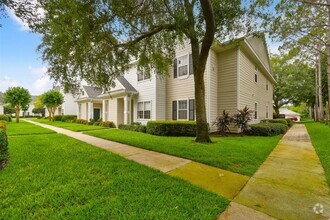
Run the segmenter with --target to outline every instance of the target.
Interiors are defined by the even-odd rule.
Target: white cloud
[[[14,10],[12,9],[8,9],[10,8],[6,7],[6,10],[10,18],[14,21],[19,25],[19,30],[24,31],[30,31],[30,30],[27,23],[25,22],[20,18],[16,16]]]
[[[33,84],[33,86],[30,92],[33,94],[41,94],[45,92],[51,88],[52,87],[52,83],[48,76],[43,76],[43,77],[36,80]]]
[[[19,82],[13,79],[8,76],[5,76],[0,78],[0,91],[5,92],[9,87],[13,87],[21,85],[20,84]]]
[[[31,74],[32,72],[32,74],[40,77],[45,75],[47,71],[47,67],[43,66],[44,67],[37,67],[29,66],[28,69]]]

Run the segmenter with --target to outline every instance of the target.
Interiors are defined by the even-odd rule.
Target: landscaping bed
[[[104,150],[60,134],[44,134],[40,135],[10,136],[9,141],[10,161],[4,170],[0,171],[0,219],[211,219],[215,219],[227,206],[229,201],[219,196],[192,185],[182,180],[128,160]],[[7,130],[23,131],[30,125],[25,123],[13,123]],[[43,127],[40,131],[48,131]]]

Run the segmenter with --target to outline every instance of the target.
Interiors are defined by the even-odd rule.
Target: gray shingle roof
[[[83,87],[86,92],[88,97],[91,98],[97,98],[97,96],[101,95],[103,90],[101,89],[103,88],[88,86],[83,86]]]
[[[118,79],[117,80],[122,84],[126,91],[131,92],[137,92],[137,90],[127,81],[125,77],[121,76],[120,76],[116,78]]]

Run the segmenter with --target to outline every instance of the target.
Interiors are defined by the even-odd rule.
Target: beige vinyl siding
[[[119,124],[124,124],[124,98],[117,98],[117,125],[116,123],[117,127]]]
[[[210,79],[208,84],[210,93],[209,97],[210,103],[208,103],[207,108],[208,110],[209,108],[209,122],[211,126],[213,122],[218,115],[218,57],[216,53],[212,50],[210,50],[209,56],[210,64],[209,68],[210,74]]]
[[[161,78],[157,78],[156,81],[156,89],[155,106],[156,112],[155,114],[156,120],[165,120],[166,116],[166,79]]]
[[[118,127],[117,120],[117,98],[115,98],[107,100],[109,101],[109,105],[108,116],[109,121],[113,121]]]
[[[237,107],[237,48],[220,53],[218,56],[218,94],[218,115],[222,114],[223,110],[225,110],[232,114],[236,113]]]
[[[240,88],[240,93],[239,97],[240,109],[241,109],[247,106],[253,111],[255,107],[255,103],[258,103],[258,120],[253,120],[255,123],[262,119],[266,118],[266,106],[268,106],[269,117],[272,118],[272,90],[273,88],[271,82],[265,77],[265,73],[260,71],[260,68],[258,68],[258,81],[259,82],[255,83],[255,68],[256,64],[249,58],[243,50],[240,50],[240,82],[239,80]],[[268,80],[269,86],[268,92],[266,89],[266,80]]]
[[[178,78],[174,79],[173,74],[173,65],[169,67],[169,75],[166,80],[166,120],[172,120],[172,101],[182,99],[194,99],[194,79],[193,75],[188,75],[187,77],[183,78]],[[191,47],[189,43],[187,43],[183,45],[179,45],[177,48],[176,57],[178,57],[191,53]]]
[[[78,104],[81,104],[81,113],[80,111],[81,115],[80,113],[80,119],[84,119],[87,120],[87,114],[86,114],[88,110],[86,104],[87,106],[87,102],[83,102]]]
[[[267,46],[266,48],[265,43],[262,39],[254,37],[249,37],[251,38],[247,38],[246,40],[251,46],[255,51],[258,56],[264,64],[269,71],[270,69],[270,65],[268,57]]]

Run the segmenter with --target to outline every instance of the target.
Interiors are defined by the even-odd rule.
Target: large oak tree
[[[229,39],[239,32],[250,26],[248,17],[244,17],[246,10],[242,7],[241,0],[159,0],[155,1],[141,0],[91,0],[85,1],[69,0],[45,1],[37,0],[37,7],[30,4],[15,5],[17,13],[29,23],[32,30],[43,34],[42,43],[39,48],[43,55],[43,59],[49,64],[48,72],[51,77],[62,84],[66,90],[77,84],[83,79],[91,84],[105,88],[111,86],[114,79],[125,72],[128,68],[131,60],[138,59],[138,69],[150,73],[154,68],[158,75],[166,75],[175,55],[175,49],[178,44],[187,40],[191,43],[195,88],[197,132],[196,142],[210,142],[206,117],[205,98],[204,71],[210,48],[215,36],[219,39]],[[24,7],[28,9],[28,13],[20,13]]]

